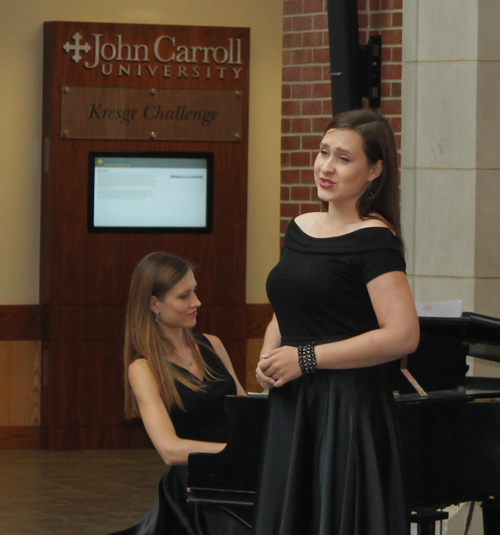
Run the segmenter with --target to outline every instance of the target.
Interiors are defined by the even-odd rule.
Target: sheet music
[[[461,317],[462,311],[462,300],[452,300],[448,301],[418,302],[415,303],[417,311],[418,317],[445,317],[456,318]]]

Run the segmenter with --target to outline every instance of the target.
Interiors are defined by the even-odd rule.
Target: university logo
[[[81,44],[82,37],[78,32],[72,36],[75,43],[71,44],[67,41],[63,47],[63,49],[68,53],[73,51],[73,55],[72,58],[74,62],[78,63],[82,58],[80,52],[84,52],[86,53],[91,50],[91,46],[87,43]]]
[[[232,75],[233,79],[239,79],[242,67],[236,67],[242,64],[242,46],[241,39],[228,38],[225,46],[188,46],[184,44],[178,44],[175,36],[162,35],[157,38],[152,45],[125,43],[121,34],[116,34],[111,42],[103,42],[103,34],[92,34],[90,39],[84,38],[81,33],[77,31],[62,47],[66,53],[71,54],[70,58],[77,64],[84,60],[83,67],[87,69],[100,69],[104,76],[109,76],[113,74],[120,76],[154,76],[159,75],[165,78],[175,77],[180,78],[209,78],[213,76],[223,80],[227,74]]]

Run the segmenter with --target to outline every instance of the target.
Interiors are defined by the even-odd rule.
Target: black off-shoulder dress
[[[207,507],[197,507],[187,501],[187,466],[172,466],[159,481],[157,497],[153,506],[140,522],[129,528],[110,535],[249,535],[250,531],[238,521],[220,509]],[[170,415],[179,438],[224,443],[229,439],[230,423],[224,408],[224,396],[236,394],[236,383],[218,356],[200,345],[202,356],[216,375],[218,380],[204,379],[204,390],[200,392],[193,391],[181,383],[176,384],[186,411],[175,409]],[[211,345],[207,338],[201,335],[196,335],[207,345]],[[178,367],[182,371],[189,375],[189,371]]]
[[[382,365],[364,368],[336,370],[320,370],[309,376],[303,376],[271,391],[268,431],[255,525],[255,535],[405,535],[409,533],[409,521],[404,497],[399,434],[394,400]],[[293,220],[287,231],[280,261],[268,276],[267,291],[278,320],[283,345],[295,346],[312,342],[319,344],[346,339],[377,328],[378,324],[365,284],[378,276],[391,271],[406,271],[400,242],[389,229],[378,227],[362,229],[339,237],[315,238],[305,234]]]

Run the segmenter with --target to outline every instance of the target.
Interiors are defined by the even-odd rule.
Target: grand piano
[[[418,525],[418,535],[433,535],[436,521],[447,516],[439,510],[455,503],[483,501],[484,535],[500,534],[500,494],[500,379],[467,376],[467,356],[500,362],[500,319],[473,313],[464,312],[460,318],[420,318],[421,338],[417,351],[406,358],[386,365],[395,396],[401,430],[407,491],[413,519]],[[244,525],[251,526],[266,420],[266,395],[249,397],[229,396],[226,400],[226,409],[232,424],[232,435],[225,449],[219,454],[190,454],[188,464],[189,500],[200,505],[211,504],[224,509],[239,519]]]

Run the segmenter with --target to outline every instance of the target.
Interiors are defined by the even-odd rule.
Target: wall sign
[[[64,86],[62,90],[61,103],[61,136],[65,138],[82,139],[131,139],[241,141],[242,93],[236,90],[130,88],[116,87],[74,87]]]
[[[245,126],[242,121],[248,110],[249,48],[249,30],[240,28],[193,27],[166,25],[144,25],[71,22],[47,22],[45,26],[45,48],[51,50],[52,58],[45,57],[44,76],[45,82],[52,78],[50,71],[56,66],[63,74],[56,89],[59,94],[52,102],[58,109],[51,110],[59,122],[58,133],[62,139],[117,140],[240,142],[244,136]]]

